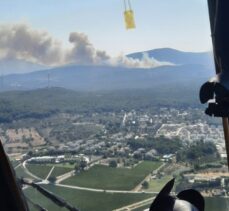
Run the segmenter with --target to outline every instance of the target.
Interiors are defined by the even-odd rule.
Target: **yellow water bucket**
[[[134,14],[133,10],[126,10],[124,13],[126,28],[127,29],[134,29],[136,27],[134,18]]]
[[[134,16],[134,13],[131,7],[131,5],[130,0],[124,0],[124,8],[125,6],[124,17],[125,21],[126,29],[132,29],[136,28]]]

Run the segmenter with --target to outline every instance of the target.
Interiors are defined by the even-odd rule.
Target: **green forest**
[[[193,96],[197,96],[195,92],[189,89],[179,90],[173,89],[169,90],[165,89],[133,90],[105,91],[89,92],[78,92],[61,88],[44,88],[46,89],[41,89],[26,91],[9,91],[0,93],[0,123],[9,123],[15,120],[30,118],[34,118],[39,119],[47,117],[60,112],[73,113],[114,112],[124,110],[139,110],[139,111],[147,109],[157,111],[158,107],[177,107],[181,108],[190,107],[200,107],[198,100]]]

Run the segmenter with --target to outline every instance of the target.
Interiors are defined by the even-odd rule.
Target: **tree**
[[[74,168],[76,173],[80,170],[80,166],[78,162],[76,163]]]
[[[149,187],[149,183],[146,181],[145,180],[142,184],[142,188],[144,189],[148,189]]]
[[[55,183],[56,181],[56,177],[54,176],[52,176],[48,178],[49,182],[51,183]]]
[[[87,162],[85,160],[81,160],[79,164],[80,169],[83,170],[87,167]]]
[[[117,166],[117,162],[115,160],[111,160],[109,163],[109,166],[113,168],[116,168]]]
[[[30,157],[34,156],[33,155],[33,151],[29,150],[31,151],[28,151],[27,155]]]
[[[184,148],[180,151],[178,152],[176,157],[177,159],[177,161],[184,161],[182,162],[190,161],[198,164],[198,165],[202,163],[200,162],[204,162],[204,163],[208,160],[214,160],[218,158],[218,154],[217,149],[214,143],[210,142],[205,142],[201,140],[202,141],[199,141],[192,143]]]
[[[79,172],[84,170],[87,166],[87,162],[82,158],[76,162],[75,167],[75,172]]]

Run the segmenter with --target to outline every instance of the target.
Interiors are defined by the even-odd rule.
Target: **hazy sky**
[[[135,14],[137,29],[129,31],[125,30],[123,15],[124,8],[123,4],[123,0],[0,0],[0,24],[24,22],[29,24],[33,28],[47,31],[54,37],[68,45],[69,34],[72,32],[82,32],[88,35],[90,42],[94,45],[96,49],[104,50],[109,54],[115,56],[121,53],[126,53],[164,47],[170,47],[187,51],[207,51],[211,50],[210,32],[207,5],[207,0],[131,0]]]

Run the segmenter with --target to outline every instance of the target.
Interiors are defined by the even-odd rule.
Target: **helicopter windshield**
[[[1,141],[15,171],[30,210],[45,210],[118,211],[131,210],[138,211],[149,210],[150,205],[167,182],[175,178],[175,183],[172,191],[173,195],[190,188],[197,190],[205,197],[206,211],[229,211],[229,177],[222,119],[208,116],[204,113],[205,106],[199,102],[198,93],[201,85],[215,75],[215,64],[221,63],[214,60],[216,53],[212,46],[212,31],[214,27],[210,25],[208,3],[217,1],[184,0],[180,1],[162,0],[111,0],[75,1],[47,0],[42,2],[27,0],[0,0],[0,133]],[[216,94],[208,94],[213,89],[211,83],[204,86],[202,99],[213,100],[218,106],[219,98],[213,99]]]

